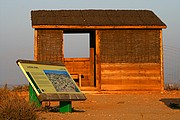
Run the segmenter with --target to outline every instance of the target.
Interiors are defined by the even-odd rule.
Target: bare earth
[[[180,120],[180,91],[173,91],[169,92],[165,91],[163,93],[153,92],[100,92],[102,93],[94,92],[85,92],[86,94],[87,100],[85,101],[72,102],[72,107],[73,105],[74,112],[70,113],[48,112],[38,112],[39,116],[39,119],[50,120]],[[51,102],[52,109],[55,109],[59,105],[56,101],[56,103]]]

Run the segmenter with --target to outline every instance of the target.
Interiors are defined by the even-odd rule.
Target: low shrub
[[[5,89],[0,89],[0,120],[35,120],[37,118],[36,109],[34,105],[32,104],[31,104],[24,99],[20,98],[15,92],[12,92],[7,89],[3,88]]]
[[[169,84],[165,84],[165,90],[171,91],[174,90],[180,90],[180,85],[176,83],[171,84],[167,83]]]
[[[20,85],[16,86],[13,86],[12,91],[21,92],[29,91],[29,85]]]

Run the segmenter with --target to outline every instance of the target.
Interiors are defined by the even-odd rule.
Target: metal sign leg
[[[39,100],[34,90],[30,84],[29,85],[29,99],[30,103],[35,103],[36,106],[39,107],[43,104],[39,101]]]
[[[68,112],[72,112],[72,101],[60,101],[60,112],[63,113]]]

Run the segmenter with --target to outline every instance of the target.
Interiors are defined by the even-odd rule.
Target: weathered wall
[[[104,90],[161,90],[160,70],[160,65],[156,63],[102,63],[101,66],[101,89]]]
[[[44,30],[40,29],[42,30],[38,30],[34,31],[38,33],[35,34],[35,52],[34,50],[35,58],[35,59],[39,61],[56,62],[54,63],[62,62],[63,54],[62,50],[63,42],[63,31],[61,30]]]
[[[101,85],[102,90],[162,90],[162,74],[161,61],[160,34],[160,30],[102,30],[98,30],[96,39],[96,52],[97,54],[95,59],[99,61],[94,61],[94,52],[95,44],[92,48],[91,57],[86,59],[87,58],[73,58],[75,59],[68,58],[64,58],[63,51],[63,30],[50,30],[36,29],[35,32],[35,48],[34,52],[36,60],[42,61],[55,62],[64,62],[68,70],[72,74],[79,74],[83,75],[82,82],[82,86],[93,86],[94,70],[94,64],[96,64],[96,79],[97,85]]]
[[[104,63],[159,63],[160,61],[160,38],[159,40],[160,31],[158,30],[104,30],[100,31],[100,40],[101,58],[101,62]]]
[[[161,90],[161,73],[160,40],[160,31],[158,30],[104,30],[100,30],[99,33],[100,45],[101,67],[101,89],[104,90]]]

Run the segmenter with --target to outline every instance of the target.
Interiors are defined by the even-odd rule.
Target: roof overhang
[[[166,26],[85,26],[69,25],[33,25],[32,27],[36,29],[165,29],[168,27]]]

